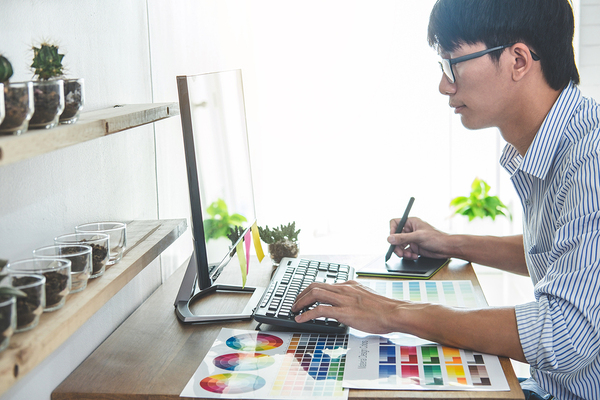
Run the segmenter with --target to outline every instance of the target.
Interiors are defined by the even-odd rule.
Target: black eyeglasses
[[[458,63],[481,57],[489,53],[507,48],[512,46],[516,43],[505,45],[495,47],[477,52],[463,56],[453,59],[443,59],[439,63],[446,77],[450,83],[454,83],[455,79],[454,72],[452,66]],[[541,59],[537,55],[530,50],[530,52],[534,61],[538,61]]]

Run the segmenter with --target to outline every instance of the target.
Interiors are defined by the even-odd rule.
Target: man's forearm
[[[463,259],[471,262],[496,268],[517,274],[529,276],[525,260],[523,242],[523,235],[518,235],[501,237],[493,236],[457,235],[452,235],[451,240],[453,251],[453,257]]]
[[[434,304],[404,303],[399,306],[391,321],[394,326],[390,331],[399,331],[412,334],[434,342],[454,347],[472,350],[509,357],[519,361],[526,362],[519,338],[514,307],[500,307],[473,310],[453,308]]]

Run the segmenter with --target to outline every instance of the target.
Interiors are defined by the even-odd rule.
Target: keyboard
[[[343,333],[347,332],[347,326],[331,318],[320,318],[304,323],[298,323],[294,320],[295,314],[291,310],[297,296],[313,282],[321,282],[332,283],[343,282],[354,278],[355,270],[347,265],[306,259],[284,258],[275,272],[270,283],[253,315],[257,322],[297,329],[328,333]],[[312,309],[319,304],[314,304],[306,309]]]

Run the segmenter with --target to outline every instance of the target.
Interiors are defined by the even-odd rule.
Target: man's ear
[[[530,52],[529,47],[522,43],[517,43],[510,48],[509,49],[509,53],[511,58],[512,76],[514,81],[520,81],[528,74],[531,69],[533,65],[534,61]]]

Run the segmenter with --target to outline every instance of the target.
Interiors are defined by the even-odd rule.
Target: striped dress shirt
[[[510,175],[523,207],[523,236],[526,262],[534,287],[536,301],[516,306],[516,314],[519,337],[527,361],[531,367],[532,378],[546,391],[560,400],[575,399],[600,399],[600,123],[599,118],[600,108],[594,100],[583,97],[577,87],[572,82],[562,91],[523,158],[510,143],[505,147],[500,162]]]

